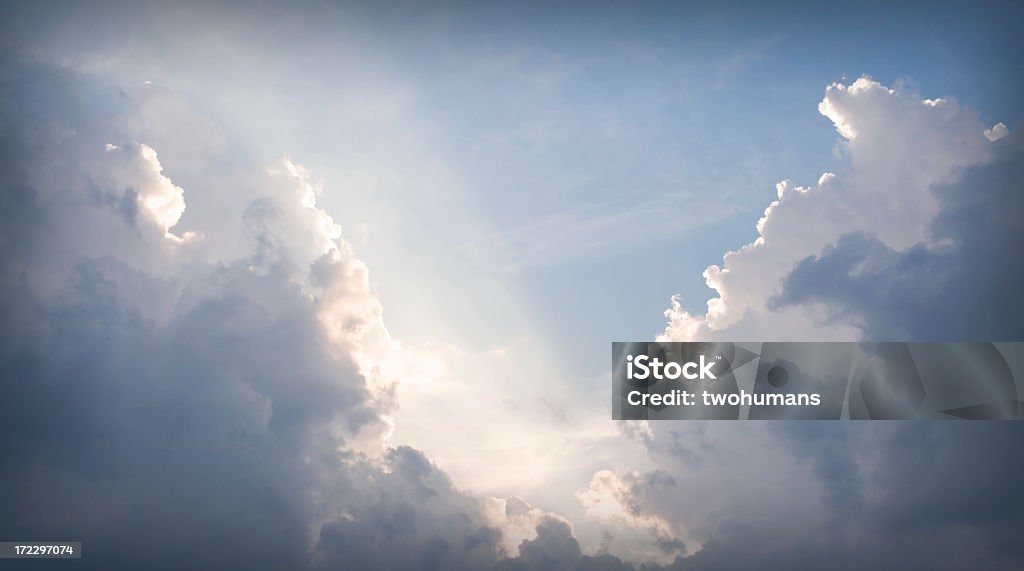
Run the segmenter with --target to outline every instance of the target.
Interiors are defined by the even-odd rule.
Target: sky
[[[6,3],[0,10],[0,249],[2,309],[0,439],[9,453],[0,463],[0,537],[81,537],[90,555],[79,566],[310,568],[553,569],[701,569],[757,565],[773,568],[1019,568],[1023,431],[1013,424],[624,422],[610,420],[609,348],[616,340],[1022,340],[1022,121],[1024,86],[1021,8],[1010,2],[821,4],[597,2],[268,3]]]

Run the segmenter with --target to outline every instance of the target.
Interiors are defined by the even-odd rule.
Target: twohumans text
[[[630,391],[627,396],[627,402],[633,406],[693,406],[697,404],[697,396],[702,397],[701,401],[704,407],[719,406],[817,406],[821,404],[820,394],[775,394],[749,393],[742,390],[738,393],[726,394],[719,394],[703,391],[699,394],[677,389],[664,394],[660,393],[649,394],[638,391]]]

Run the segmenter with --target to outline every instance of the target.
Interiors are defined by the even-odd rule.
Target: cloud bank
[[[151,121],[187,125],[170,133],[187,140],[201,123],[186,107],[145,119],[146,97],[135,99],[73,71],[5,62],[10,89],[3,89],[2,172],[0,377],[5,398],[0,403],[0,442],[8,451],[0,462],[0,534],[4,537],[75,537],[87,545],[89,567],[206,568],[297,569],[301,568],[488,569],[496,565],[527,569],[578,564],[584,557],[566,521],[517,501],[466,496],[420,452],[388,442],[395,380],[377,373],[378,351],[388,338],[365,264],[356,257],[330,216],[316,205],[320,189],[304,169],[286,158],[262,169],[221,149],[179,169],[198,189],[178,183],[156,146],[132,139],[133,134],[159,131]],[[195,150],[179,140],[170,155],[186,156]]]
[[[799,263],[836,245],[844,236],[866,235],[876,246],[900,251],[916,247],[931,251],[946,247],[956,231],[956,221],[936,219],[949,216],[950,201],[971,191],[972,167],[980,168],[999,160],[1020,162],[1018,157],[1005,157],[1007,126],[986,127],[972,110],[960,108],[953,99],[923,99],[863,77],[848,85],[829,85],[818,111],[832,121],[843,140],[838,149],[846,167],[838,174],[824,173],[813,187],[797,186],[787,180],[777,184],[778,199],[770,204],[756,226],[758,235],[754,241],[725,255],[722,266],[712,265],[704,273],[708,285],[719,294],[708,301],[705,315],[690,315],[676,299],[666,314],[670,321],[660,338],[670,340],[736,338],[766,340],[849,339],[881,331],[855,319],[838,318],[853,315],[851,311],[837,311],[828,304],[828,293],[820,296],[784,292],[783,284]],[[975,197],[976,201],[1005,208],[1007,196]],[[992,192],[1011,193],[1005,184],[994,184]],[[949,275],[960,273],[961,268],[948,268]]]
[[[717,292],[704,315],[689,314],[675,298],[661,340],[852,340],[1019,340],[1024,338],[1024,311],[1018,291],[1024,279],[1018,249],[1024,235],[1021,143],[1018,133],[1001,123],[987,127],[973,112],[948,99],[926,99],[862,78],[850,84],[829,86],[819,107],[843,139],[837,150],[844,166],[807,188],[779,182],[777,196],[757,224],[758,237],[705,271],[706,283]],[[720,500],[707,503],[684,493],[677,502],[637,500],[634,511],[658,515],[688,530],[701,550],[674,563],[678,569],[760,568],[1012,568],[1020,565],[1022,553],[1009,538],[1024,527],[1017,508],[1024,500],[1010,481],[1024,471],[1024,458],[1014,450],[1023,434],[1018,423],[962,425],[927,423],[840,427],[808,423],[747,427],[668,426],[654,422],[644,440],[653,459],[686,490],[699,490]],[[966,484],[974,477],[984,484]]]
[[[894,248],[869,233],[844,234],[819,254],[802,260],[784,280],[780,294],[770,302],[775,308],[816,303],[827,308],[829,320],[854,323],[870,339],[957,340],[1019,340],[1024,334],[1024,303],[1016,288],[1024,282],[1024,268],[1020,248],[1024,240],[1024,146],[1018,133],[1009,133],[1000,122],[991,162],[965,169],[954,182],[937,186],[934,190],[940,210],[929,228],[929,240],[903,249]]]

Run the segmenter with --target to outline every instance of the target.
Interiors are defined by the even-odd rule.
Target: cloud
[[[1022,237],[1022,155],[1019,135],[1001,123],[988,129],[973,113],[946,99],[927,100],[862,78],[848,86],[832,85],[819,106],[844,139],[839,149],[845,165],[808,188],[780,182],[777,197],[757,224],[758,238],[704,273],[717,293],[704,316],[691,314],[674,297],[662,339],[874,339],[927,340],[1020,339],[1023,308],[1015,287],[1024,277],[1017,249]],[[770,568],[1010,568],[1019,566],[1024,554],[1008,539],[1024,528],[1024,522],[1011,507],[1021,501],[1011,479],[1024,472],[1024,459],[1014,446],[1024,429],[1016,424],[919,423],[900,425],[780,424],[758,428],[652,424],[653,435],[645,441],[658,467],[673,476],[687,501],[663,501],[648,508],[691,534],[701,549],[670,564],[669,569]]]
[[[1009,130],[1007,126],[1000,122],[995,125],[990,129],[986,129],[984,132],[985,137],[991,142],[995,142],[1009,134]]]
[[[864,233],[890,248],[901,249],[932,242],[929,230],[941,207],[933,189],[954,182],[965,168],[991,163],[996,152],[985,127],[973,111],[960,108],[952,99],[925,99],[889,88],[863,77],[848,86],[839,83],[829,86],[818,110],[832,121],[844,140],[839,148],[846,163],[840,173],[824,173],[814,186],[803,187],[784,180],[777,185],[778,199],[770,204],[757,224],[758,238],[738,250],[726,253],[722,266],[712,265],[703,272],[708,285],[719,294],[708,302],[706,315],[690,315],[675,298],[666,315],[670,320],[660,339],[709,339],[741,336],[745,339],[848,339],[858,336],[857,327],[837,321],[823,327],[829,312],[815,304],[783,305],[768,303],[780,290],[781,282],[802,259],[818,254],[845,234]]]
[[[546,517],[536,526],[536,537],[531,540],[526,540],[520,545],[518,558],[501,560],[494,568],[495,571],[631,571],[635,568],[619,558],[605,553],[593,556],[583,554],[569,524],[560,518]]]
[[[853,426],[830,423],[778,423],[746,425],[689,422],[675,425],[658,424],[649,450],[663,472],[637,475],[634,482],[669,474],[676,485],[657,494],[631,496],[637,513],[654,514],[691,534],[697,548],[662,566],[648,565],[651,569],[692,570],[755,567],[770,569],[816,568],[861,569],[927,569],[1016,568],[1024,558],[1024,553],[1012,540],[1024,527],[1024,520],[1015,508],[1022,496],[1013,482],[1024,474],[1024,459],[1014,445],[1024,434],[1017,423],[864,423]]]
[[[501,553],[502,532],[488,523],[478,501],[459,492],[444,473],[436,469],[422,453],[408,447],[399,447],[390,451],[379,466],[362,460],[346,465],[340,476],[336,492],[331,498],[332,518],[321,528],[313,557],[313,569],[357,568],[364,569],[485,569],[494,563]]]
[[[584,506],[588,517],[605,522],[619,521],[636,530],[648,534],[648,551],[630,554],[634,560],[666,562],[685,550],[685,543],[676,537],[678,533],[670,522],[656,514],[657,510],[651,508],[658,503],[661,496],[674,493],[679,486],[669,473],[657,470],[642,474],[636,471],[617,474],[608,470],[603,470],[595,473],[587,488],[578,492],[577,497]]]
[[[138,124],[161,118],[138,110],[139,102],[88,76],[43,66],[14,66],[18,89],[3,90],[3,108],[21,110],[5,119],[0,141],[3,212],[0,216],[0,390],[17,397],[0,401],[0,443],[10,451],[0,462],[0,488],[18,492],[0,494],[0,537],[72,537],[88,547],[87,567],[106,568],[145,564],[150,568],[331,569],[341,567],[435,569],[551,569],[628,568],[611,555],[586,556],[566,520],[516,499],[482,498],[463,493],[421,451],[389,443],[397,379],[413,368],[421,353],[390,338],[366,266],[341,237],[341,229],[316,203],[322,189],[298,163],[284,158],[263,169],[240,157],[232,161],[188,152],[187,139],[212,131],[185,105],[172,106],[174,116],[164,118],[182,129]],[[189,162],[179,166],[163,159],[159,146],[133,140],[132,133],[148,133]],[[176,181],[176,171],[198,188]]]
[[[941,209],[930,228],[929,241],[903,249],[896,249],[865,233],[846,234],[819,254],[802,260],[784,280],[782,290],[772,303],[777,307],[816,303],[826,307],[831,320],[853,323],[870,339],[955,340],[1017,340],[1024,337],[1024,305],[1014,286],[1024,282],[1024,264],[1019,248],[1024,239],[1024,225],[1018,213],[1024,212],[1024,149],[1020,135],[1008,132],[999,139],[992,163],[968,168],[954,182],[934,188]]]
[[[242,209],[252,250],[245,255],[227,259],[208,247],[207,233],[175,234],[173,229],[187,210],[187,192],[166,176],[156,150],[144,143],[121,142],[113,122],[94,122],[96,101],[81,100],[104,89],[70,73],[36,68],[22,71],[30,81],[5,97],[4,108],[30,107],[5,124],[2,146],[6,190],[1,233],[4,308],[0,360],[4,391],[17,397],[2,401],[3,444],[13,453],[3,459],[4,493],[3,537],[80,537],[89,548],[91,565],[123,566],[130,561],[150,561],[153,567],[222,566],[292,567],[303,564],[323,495],[339,483],[329,481],[356,440],[379,430],[385,410],[360,371],[358,334],[379,320],[379,306],[369,291],[363,264],[348,251],[324,213],[316,208],[310,185],[291,162],[280,163],[284,173],[266,174]],[[180,547],[207,541],[217,536],[223,544],[214,552]]]
[[[144,144],[130,144],[124,149],[112,144],[107,144],[104,150],[117,157],[112,164],[103,165],[103,172],[111,173],[122,182],[112,188],[115,194],[123,190],[128,189],[122,198],[135,199],[133,203],[129,202],[125,206],[125,214],[134,217],[138,211],[147,217],[151,223],[162,229],[165,237],[174,240],[182,240],[179,236],[170,233],[170,228],[177,224],[185,210],[183,190],[165,176],[155,150]]]

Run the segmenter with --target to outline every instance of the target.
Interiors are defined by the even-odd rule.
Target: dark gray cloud
[[[582,554],[578,542],[573,535],[570,527],[566,522],[548,517],[541,521],[536,529],[538,537],[523,542],[519,549],[520,553],[518,557],[501,561],[495,567],[495,571],[628,571],[634,569],[633,565],[629,564],[614,556],[607,554],[592,556]]]
[[[210,276],[222,286],[157,324],[148,310],[176,291],[174,280],[135,264],[137,253],[160,256],[139,216],[124,216],[123,202],[135,205],[136,188],[111,188],[89,174],[90,144],[101,150],[109,133],[96,122],[120,97],[67,72],[22,67],[5,86],[2,142],[3,204],[0,238],[3,305],[0,353],[0,440],[7,450],[0,469],[0,537],[80,538],[88,548],[87,566],[108,568],[140,565],[157,568],[258,566],[264,568],[290,568],[305,563],[308,525],[317,506],[309,494],[324,484],[317,479],[341,467],[330,451],[344,441],[332,434],[331,425],[340,421],[351,434],[376,421],[365,384],[350,357],[338,359],[326,349],[313,308],[281,271],[254,277],[238,265],[222,267]],[[128,245],[105,256],[91,256],[87,243],[102,244],[111,234]],[[107,224],[79,235],[74,243],[66,239],[78,215]]]
[[[828,422],[773,423],[761,425],[758,432],[781,444],[785,450],[773,450],[738,477],[720,472],[728,487],[724,493],[692,466],[706,463],[744,469],[734,458],[752,453],[742,442],[755,437],[740,428],[721,440],[732,444],[732,448],[697,436],[686,458],[673,462],[672,444],[654,442],[660,465],[674,474],[681,486],[679,507],[665,508],[673,499],[664,497],[644,500],[635,507],[671,519],[686,519],[685,509],[700,510],[702,494],[714,494],[718,514],[714,515],[715,529],[696,554],[678,558],[666,569],[687,570],[750,568],[769,569],[1017,569],[1024,563],[1024,551],[1016,540],[1024,531],[1024,493],[1017,484],[1024,476],[1024,454],[1017,445],[1024,436],[1024,426],[1011,422],[922,422],[837,424]],[[797,492],[776,478],[780,472],[796,480]]]
[[[972,167],[961,173],[956,182],[934,189],[942,209],[931,227],[936,246],[919,245],[898,252],[870,236],[849,233],[818,255],[803,260],[784,281],[782,293],[774,300],[775,306],[820,302],[831,312],[832,319],[853,321],[863,330],[865,338],[873,340],[999,340],[1014,341],[1024,339],[1024,298],[1019,292],[1024,282],[1024,257],[1019,249],[1024,242],[1024,140],[1017,129],[996,143],[998,158],[990,164]]]
[[[347,483],[334,491],[340,512],[321,527],[311,566],[317,569],[486,569],[500,557],[501,531],[484,523],[476,501],[456,490],[446,475],[435,468],[422,453],[407,447],[399,447],[388,454],[386,471],[367,464],[351,464],[345,467],[343,478]]]

